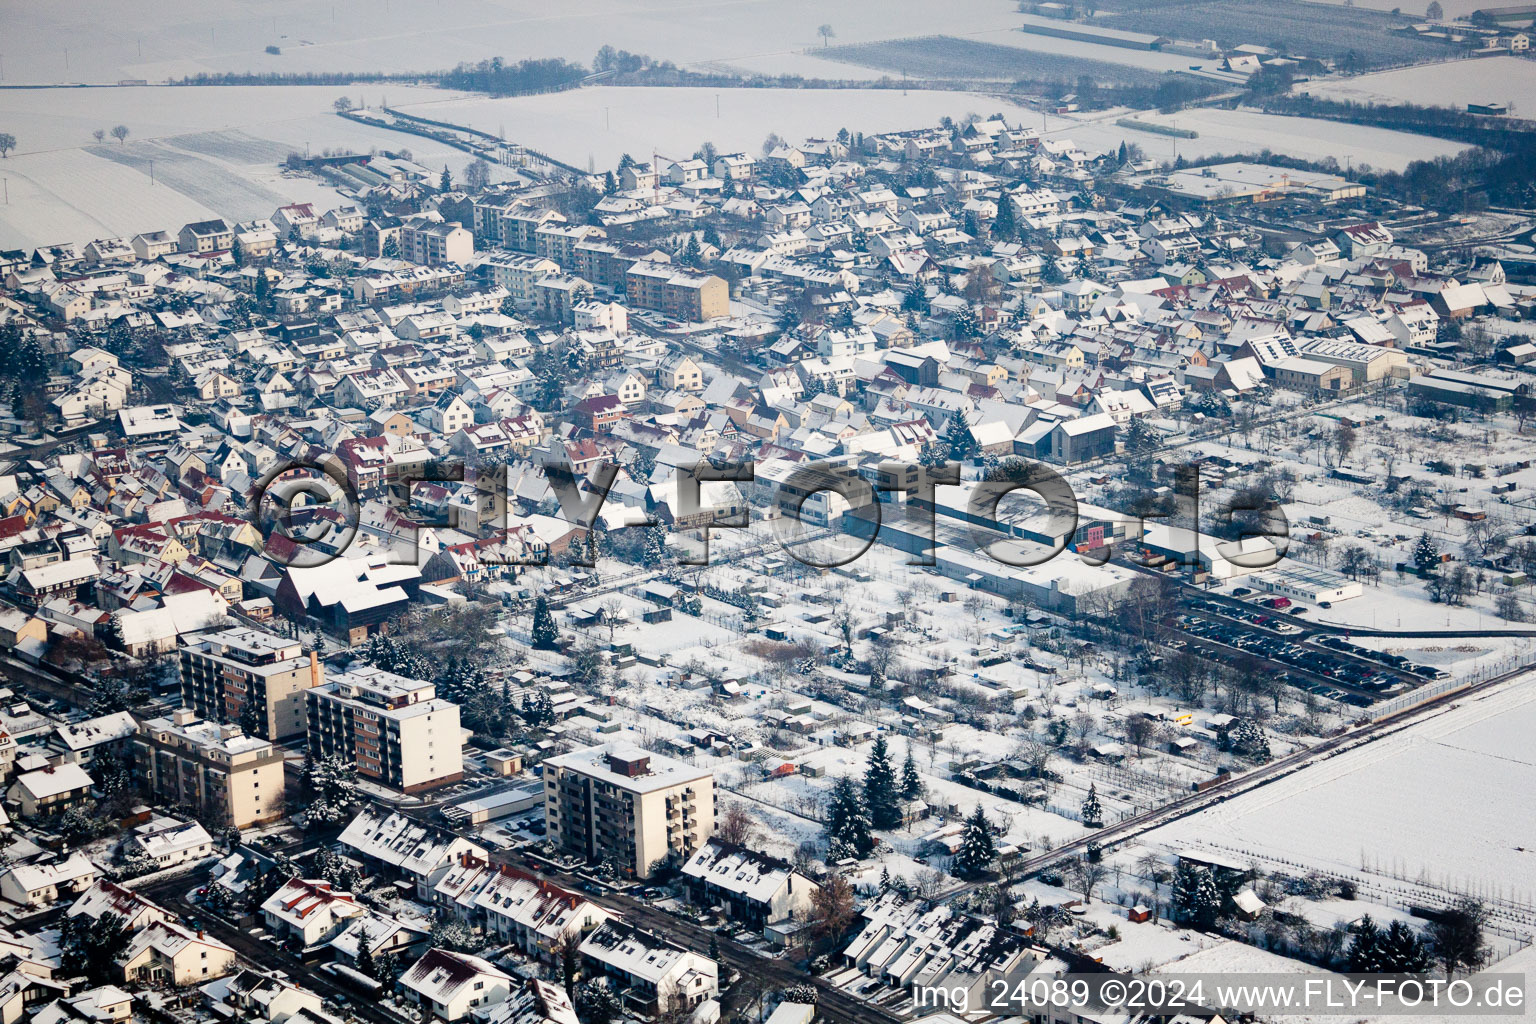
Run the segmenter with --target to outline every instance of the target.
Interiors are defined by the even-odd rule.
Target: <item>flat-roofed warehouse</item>
[[[1288,198],[1311,198],[1321,202],[1332,202],[1365,196],[1366,186],[1338,175],[1239,161],[1167,172],[1156,172],[1137,176],[1131,180],[1135,186],[1200,203],[1231,202],[1259,203]]]

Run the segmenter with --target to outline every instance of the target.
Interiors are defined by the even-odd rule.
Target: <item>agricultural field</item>
[[[1335,158],[1341,167],[1366,165],[1381,169],[1401,170],[1410,162],[1454,154],[1468,147],[1460,143],[1411,133],[1309,118],[1270,114],[1240,109],[1194,108],[1170,116],[1151,112],[1136,115],[1139,119],[1197,131],[1200,138],[1189,140],[1138,132],[1131,133],[1153,159],[1171,160],[1175,152],[1188,158],[1221,154],[1256,153],[1265,150],[1316,161]]]
[[[1409,17],[1418,17],[1424,15],[1428,0],[1415,4],[1400,4],[1393,0],[1307,0],[1307,2],[1326,5],[1355,6],[1362,8],[1387,12],[1398,11]],[[1477,10],[1491,5],[1484,0],[1440,0],[1443,16],[1447,19],[1464,19]]]
[[[1407,23],[1408,19],[1353,7],[1320,5],[1293,0],[1199,0],[1189,3],[1160,0],[1113,0],[1102,6],[1096,23],[1105,27],[1182,39],[1209,38],[1226,47],[1248,44],[1272,47],[1364,68],[1389,66],[1444,59],[1448,52],[1445,46],[1395,34],[1391,29]]]
[[[796,64],[800,54],[824,46],[817,29],[830,21],[837,42],[855,43],[945,32],[958,24],[970,31],[1017,29],[1015,0],[958,0],[940,5],[918,0],[842,0],[834,6],[810,0],[658,0],[640,6],[618,0],[590,0],[552,7],[540,0],[323,0],[314,4],[281,0],[164,0],[148,6],[89,0],[59,5],[0,0],[0,24],[5,25],[4,84],[113,83],[127,78],[157,81],[202,73],[422,72],[499,56],[509,60],[558,57],[589,64],[598,47],[609,44],[683,65],[761,57],[773,71],[771,57],[782,54]]]
[[[1325,99],[1382,105],[1410,104],[1449,107],[1462,110],[1472,102],[1501,102],[1508,105],[1512,113],[1525,117],[1536,115],[1536,61],[1510,56],[1502,56],[1384,71],[1363,75],[1321,78],[1297,85],[1297,91]]]
[[[1241,860],[1292,870],[1318,870],[1356,880],[1365,898],[1416,899],[1435,893],[1473,892],[1493,908],[1496,926],[1529,920],[1536,911],[1536,863],[1536,763],[1531,756],[1529,737],[1536,724],[1536,675],[1527,675],[1497,690],[1429,717],[1399,732],[1232,799],[1149,834],[1148,842],[1203,849]]]
[[[1008,120],[1034,123],[1038,115],[1003,100],[967,92],[884,89],[861,90],[719,89],[624,87],[596,87],[538,96],[507,98],[470,97],[405,105],[406,112],[498,133],[576,165],[611,169],[625,151],[643,160],[654,151],[676,159],[688,156],[707,140],[723,151],[744,150],[756,155],[770,131],[788,139],[834,134],[842,127],[867,134],[936,124],[944,115],[958,119],[970,113],[1002,112]]]
[[[935,79],[1016,81],[1020,79],[1073,82],[1085,74],[1101,84],[1153,85],[1160,79],[1160,73],[1143,68],[1059,52],[1059,48],[1039,49],[989,43],[943,35],[834,47],[824,55],[849,64],[880,69],[894,76]]]
[[[114,88],[89,91],[54,89],[0,91],[0,123],[18,139],[18,146],[1,168],[11,201],[0,208],[0,246],[12,247],[134,233],[216,216],[242,220],[269,216],[277,206],[290,202],[315,202],[327,207],[342,201],[337,192],[316,178],[286,173],[279,166],[289,152],[407,150],[433,170],[446,163],[458,176],[471,158],[467,154],[428,140],[338,118],[330,107],[342,90],[338,87]],[[391,102],[457,96],[440,90],[391,89]],[[93,133],[120,124],[130,129],[126,142],[95,141]],[[354,100],[378,104],[385,92],[348,90]]]

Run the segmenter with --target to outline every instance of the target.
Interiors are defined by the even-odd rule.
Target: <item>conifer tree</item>
[[[953,866],[955,874],[961,878],[974,879],[985,873],[996,858],[996,845],[991,824],[979,803],[974,812],[967,820],[960,847],[955,856]]]
[[[901,792],[904,799],[915,800],[919,798],[923,791],[923,786],[913,758],[910,743],[902,768]]]
[[[377,965],[371,947],[365,935],[359,935],[358,952],[356,960],[356,970],[366,976],[377,980]]]
[[[992,226],[992,236],[999,241],[1013,240],[1017,233],[1017,222],[1012,199],[1005,190],[998,200],[998,210]]]
[[[1207,929],[1213,926],[1220,912],[1222,904],[1221,894],[1210,871],[1203,866],[1186,863],[1181,863],[1176,873],[1172,891],[1173,903],[1180,919],[1193,927]]]
[[[886,830],[896,828],[901,824],[901,814],[895,780],[895,775],[889,760],[887,743],[884,735],[878,735],[867,761],[864,783],[864,799],[871,826],[876,829]]]
[[[1103,828],[1103,811],[1096,790],[1096,785],[1091,783],[1089,792],[1082,805],[1081,814],[1081,820],[1083,825],[1090,828]]]
[[[535,649],[552,650],[558,646],[558,630],[546,599],[541,595],[536,602],[531,630],[532,644]]]
[[[1384,969],[1381,945],[1381,931],[1368,913],[1359,922],[1346,954],[1346,969],[1348,973],[1360,973],[1367,974],[1382,973]]]
[[[870,833],[869,824],[858,790],[850,779],[842,776],[834,785],[825,826],[825,832],[829,845],[828,859],[834,862],[847,857],[864,857],[874,848],[874,840]]]
[[[903,311],[926,314],[930,308],[925,286],[921,280],[915,280],[903,297],[902,307]]]
[[[942,436],[943,443],[947,447],[949,459],[957,461],[969,460],[976,452],[976,442],[963,416],[957,411],[952,416]]]
[[[1427,577],[1437,574],[1441,565],[1441,553],[1431,537],[1426,530],[1421,536],[1415,547],[1413,554],[1413,562],[1420,575]]]
[[[1428,972],[1432,966],[1432,957],[1427,944],[1403,921],[1395,920],[1381,936],[1379,941],[1385,973],[1415,974]]]

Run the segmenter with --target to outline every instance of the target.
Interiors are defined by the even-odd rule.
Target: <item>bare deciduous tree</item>
[[[716,824],[715,836],[720,840],[737,846],[751,847],[761,831],[760,825],[740,801],[732,801],[726,805],[724,812]]]

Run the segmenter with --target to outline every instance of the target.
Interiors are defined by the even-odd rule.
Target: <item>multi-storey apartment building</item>
[[[328,682],[306,691],[308,743],[312,757],[337,756],[356,763],[360,776],[402,792],[416,792],[459,781],[463,775],[459,708],[455,703],[436,697],[434,685],[364,666],[336,674]]]
[[[144,791],[158,804],[194,806],[205,821],[244,828],[278,819],[283,815],[284,753],[265,739],[245,735],[238,726],[200,720],[191,708],[181,708],[169,718],[157,717],[140,722],[132,741],[136,775]]]
[[[266,740],[277,740],[306,733],[307,718],[303,692],[324,682],[323,669],[313,652],[305,652],[300,642],[252,628],[237,627],[206,634],[191,635],[180,652],[181,695],[183,704],[207,720],[240,723],[246,730]]]
[[[687,322],[701,322],[729,315],[728,285],[718,276],[686,273],[669,264],[642,261],[632,265],[626,273],[626,292],[630,306],[662,312]]]
[[[481,267],[488,269],[492,282],[498,287],[505,289],[516,306],[525,309],[531,308],[538,302],[537,283],[548,277],[559,274],[561,269],[557,262],[546,257],[513,252],[499,251],[488,255],[481,260]]]
[[[627,270],[638,262],[669,263],[670,257],[664,250],[638,243],[618,241],[597,237],[590,237],[572,246],[573,271],[596,286],[610,291],[625,288]]]
[[[621,870],[635,877],[647,877],[655,865],[671,854],[685,861],[713,834],[715,818],[713,773],[624,743],[598,745],[547,759],[544,763],[546,823],[550,840],[558,847],[592,861],[611,860]]]
[[[402,227],[399,242],[402,257],[416,263],[428,266],[439,266],[448,264],[467,265],[473,257],[474,238],[471,232],[455,222],[431,222],[427,223],[407,222]]]

